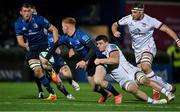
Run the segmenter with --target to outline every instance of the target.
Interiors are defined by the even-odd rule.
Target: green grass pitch
[[[97,103],[97,101],[100,96],[100,95],[92,91],[89,84],[87,83],[80,83],[81,90],[78,92],[74,91],[72,87],[67,83],[64,83],[64,84],[68,91],[72,93],[76,98],[75,100],[68,100],[61,92],[57,90],[55,85],[53,84],[51,85],[55,88],[57,96],[58,96],[58,100],[54,101],[48,101],[40,99],[37,98],[37,88],[34,82],[23,82],[15,83],[5,82],[1,82],[0,85],[0,111],[107,111],[105,112],[114,111],[180,111],[180,90],[177,88],[180,88],[180,84],[175,84],[177,85],[176,98],[175,100],[167,104],[159,105],[151,105],[137,99],[132,95],[123,91],[123,90],[119,88],[117,84],[113,84],[116,89],[121,93],[123,94],[123,101],[122,103],[118,105],[114,104],[114,97],[110,97],[105,103],[101,104]],[[141,87],[142,91],[143,90],[151,96],[152,96],[152,89],[145,87]],[[47,98],[48,94],[49,93],[45,92]],[[44,91],[46,91],[45,89],[44,87]]]

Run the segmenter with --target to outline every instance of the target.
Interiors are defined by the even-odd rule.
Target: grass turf
[[[118,105],[114,104],[114,98],[110,97],[105,103],[101,104],[97,103],[97,101],[100,96],[100,95],[92,91],[89,84],[87,83],[80,83],[81,90],[78,92],[74,91],[72,87],[67,83],[63,83],[69,92],[73,94],[73,95],[77,99],[73,100],[69,100],[58,90],[57,90],[55,85],[53,83],[52,85],[55,89],[56,93],[58,97],[58,100],[54,101],[48,101],[40,99],[37,98],[37,94],[38,94],[36,85],[32,82],[23,82],[15,83],[5,82],[1,82],[0,85],[0,111],[180,111],[180,90],[177,89],[176,94],[176,99],[173,101],[167,104],[159,105],[151,105],[137,99],[132,95],[123,91],[119,88],[117,84],[113,84],[116,89],[121,93],[123,94],[123,103]],[[151,96],[152,96],[152,89],[145,87],[141,87],[141,89]],[[47,98],[49,93],[45,92],[46,96]],[[177,84],[177,88],[179,88],[180,84]]]

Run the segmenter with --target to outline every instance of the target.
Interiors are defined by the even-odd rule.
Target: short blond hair
[[[61,22],[71,24],[73,25],[76,25],[76,21],[75,18],[71,17],[67,17],[61,20],[63,21]]]

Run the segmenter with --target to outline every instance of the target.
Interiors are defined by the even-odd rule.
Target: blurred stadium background
[[[75,17],[80,28],[90,33],[94,37],[99,34],[103,34],[107,35],[111,38],[111,42],[116,43],[121,47],[126,57],[131,63],[135,64],[134,56],[133,52],[131,48],[131,41],[129,35],[125,27],[120,29],[122,33],[122,38],[116,39],[118,38],[113,37],[110,28],[113,22],[130,13],[129,9],[134,1],[135,0],[6,0],[6,2],[0,0],[0,83],[0,96],[2,103],[6,101],[6,97],[19,99],[18,95],[10,94],[14,92],[19,89],[13,87],[19,87],[18,83],[12,87],[11,84],[5,82],[23,82],[23,90],[28,90],[26,87],[30,88],[31,92],[25,92],[24,94],[18,94],[23,95],[27,93],[29,95],[35,91],[37,91],[30,84],[33,80],[33,74],[24,60],[24,51],[17,44],[14,29],[14,22],[19,15],[19,8],[23,2],[28,2],[35,6],[39,14],[45,17],[58,28],[60,34],[62,33],[60,23],[61,19],[65,17],[70,16]],[[149,15],[158,19],[169,26],[180,36],[180,0],[142,0],[145,5],[145,12]],[[174,41],[165,34],[164,33],[155,31],[154,35],[158,50],[157,56],[156,56],[154,61],[153,68],[155,72],[159,74],[166,80],[171,83],[177,82],[180,80],[174,78],[173,70],[170,57],[166,53],[167,49]],[[71,66],[73,72],[73,78],[79,82],[87,82],[86,77],[84,71],[76,70]],[[106,105],[100,105],[99,110],[102,110],[102,107],[113,109],[115,106],[116,110],[122,110],[121,107],[132,107],[134,106],[130,102],[130,106],[124,105],[118,108],[114,105],[110,105],[110,107],[106,107]],[[78,56],[74,56],[71,60],[65,60],[71,65],[72,65],[78,61]],[[16,106],[20,108],[22,106],[17,106],[18,104],[23,102],[25,98],[20,98],[21,100],[16,100],[11,102],[18,102]],[[143,110],[143,108],[150,107],[148,106],[135,105]],[[35,104],[40,104],[44,105],[43,103],[38,101],[33,101],[35,106]],[[31,100],[27,100],[25,104],[30,105]],[[63,56],[66,57],[66,51],[65,47],[64,50]],[[172,108],[163,108],[166,110],[173,110],[173,105]],[[7,108],[2,106],[0,110],[6,110]],[[153,110],[157,110],[162,107],[158,106]],[[81,105],[76,104],[73,102],[74,106],[76,107]],[[81,85],[85,88],[88,88],[88,85]],[[12,108],[9,110],[19,110],[16,108]],[[45,105],[49,105],[52,103],[46,102]],[[10,91],[5,89],[10,87]],[[55,105],[59,103],[57,102],[51,105]],[[24,82],[29,82],[25,85]],[[3,97],[2,94],[7,94]],[[88,106],[94,105],[93,103]],[[79,103],[83,103],[80,100]],[[29,108],[37,109],[33,107]],[[175,109],[177,111],[179,107]],[[21,110],[25,110],[22,107]],[[134,108],[130,109],[134,111]],[[83,94],[82,92],[79,97]],[[6,106],[9,104],[8,101]],[[45,110],[46,106],[44,109],[39,110]],[[66,103],[64,105],[68,106]],[[90,91],[90,89],[87,90]]]

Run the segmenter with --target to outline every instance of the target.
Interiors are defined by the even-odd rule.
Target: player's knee
[[[153,59],[152,55],[146,54],[148,55],[143,55],[140,61],[141,63],[141,67],[142,69],[145,73],[149,73],[150,69],[151,71],[151,66]]]
[[[100,78],[96,77],[94,77],[94,80],[95,84],[100,85],[101,85],[102,80]]]
[[[137,93],[138,89],[138,87],[136,83],[132,82],[127,82],[125,86],[125,90],[128,92],[135,94]]]
[[[144,78],[146,77],[143,71],[139,71],[135,74],[135,78],[138,83],[143,84]]]
[[[104,79],[101,83],[101,87],[106,88],[107,87],[109,82],[105,80]]]
[[[145,85],[149,85],[150,81],[145,75],[144,72],[140,71],[136,73],[136,79],[138,83]]]
[[[41,67],[37,67],[33,69],[35,76],[39,77],[40,76],[43,74],[42,68]]]
[[[141,62],[141,67],[144,72],[147,73],[151,70],[151,65],[147,63],[143,62],[142,64]]]
[[[64,66],[60,69],[60,71],[64,77],[70,77],[68,78],[72,77],[71,71],[69,67],[66,65]]]
[[[147,86],[150,84],[150,80],[146,77],[145,76],[141,79],[140,83]]]

